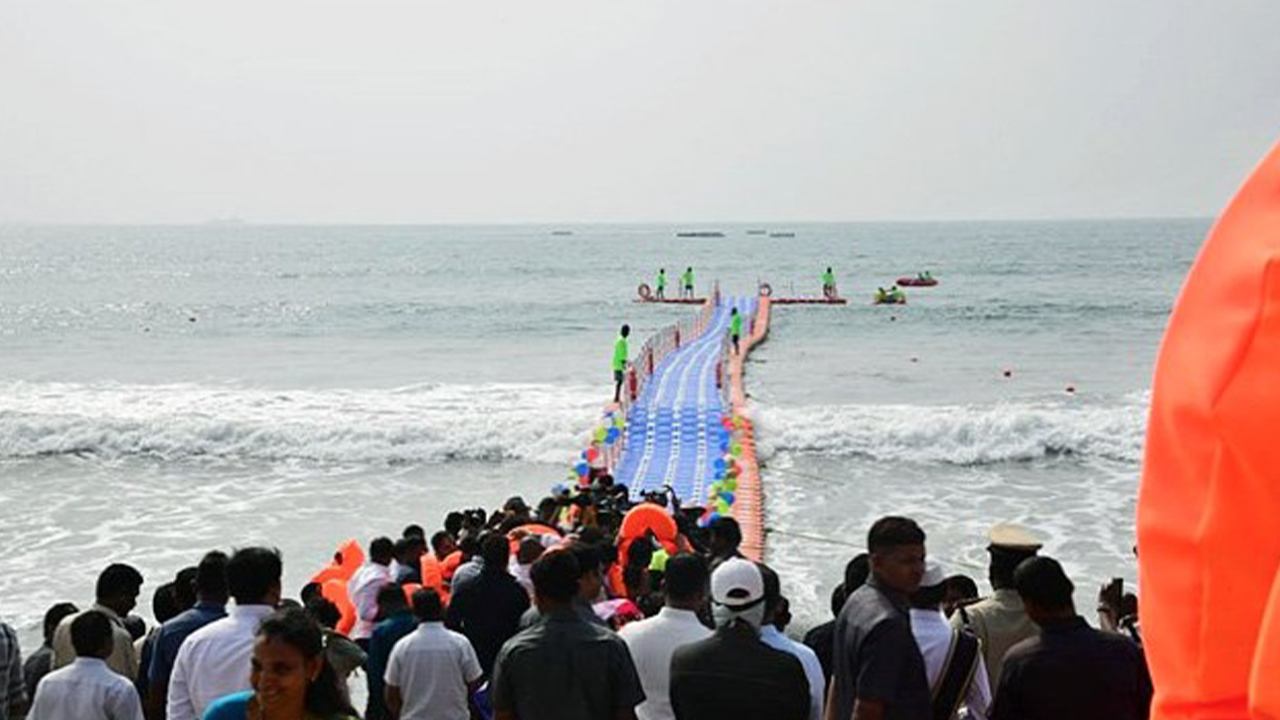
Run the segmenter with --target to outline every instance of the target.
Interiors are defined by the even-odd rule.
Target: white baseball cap
[[[941,585],[945,582],[946,578],[945,570],[941,564],[933,560],[926,560],[925,571],[919,587],[935,587]]]
[[[761,601],[764,597],[764,584],[763,577],[759,569],[753,562],[739,558],[732,558],[719,565],[713,573],[711,579],[711,594],[714,602],[731,608],[743,608]]]

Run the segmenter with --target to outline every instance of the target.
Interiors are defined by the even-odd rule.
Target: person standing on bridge
[[[831,267],[827,267],[826,271],[822,276],[822,290],[824,298],[832,298],[836,297],[835,279],[833,271]]]
[[[630,333],[630,328],[628,324],[624,324],[621,328],[619,337],[616,341],[612,363],[615,385],[615,393],[614,402],[619,403],[629,352],[628,338]]]
[[[731,314],[730,329],[730,333],[733,344],[735,354],[739,354],[739,343],[742,330],[742,316],[736,307],[734,307]]]
[[[682,291],[681,298],[687,297],[691,299],[695,297],[694,288],[694,272],[691,266],[682,274]]]
[[[665,272],[665,268],[660,268],[659,272],[656,279],[656,299],[661,300],[665,300],[665,289],[667,282]]]

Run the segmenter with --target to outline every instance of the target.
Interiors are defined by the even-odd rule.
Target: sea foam
[[[1004,402],[990,405],[919,406],[898,404],[880,405],[832,405],[797,407],[759,406],[756,411],[761,449],[766,458],[780,452],[804,452],[879,460],[968,465],[1032,460],[1053,456],[1091,456],[1132,463],[1141,462],[1149,399],[1146,393],[1133,393],[1108,404],[1068,400]]]
[[[532,384],[424,385],[390,389],[272,390],[231,386],[34,383],[0,384],[0,457],[21,458],[60,455],[83,455],[111,458],[140,456],[172,461],[201,458],[253,461],[300,460],[348,463],[390,463],[522,460],[536,462],[566,462],[576,454],[597,417],[604,398],[592,388]]]

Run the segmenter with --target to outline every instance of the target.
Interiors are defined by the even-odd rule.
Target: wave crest
[[[1117,404],[1101,405],[1056,401],[1004,403],[991,406],[846,405],[789,408],[763,407],[758,409],[760,446],[766,456],[785,451],[808,452],[847,457],[861,456],[877,460],[970,465],[1032,460],[1062,455],[1099,457],[1131,463],[1141,463],[1148,405],[1146,393],[1130,395]]]
[[[75,454],[112,458],[141,456],[173,461],[200,458],[277,461],[282,460],[396,464],[424,462],[521,460],[559,464],[574,456],[599,414],[601,395],[591,388],[544,385],[423,385],[394,389],[286,391],[193,385],[96,385],[16,383],[0,386],[0,457],[19,458]]]

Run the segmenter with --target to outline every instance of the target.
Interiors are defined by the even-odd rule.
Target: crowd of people
[[[158,625],[149,629],[132,613],[145,580],[135,568],[116,563],[102,570],[89,608],[59,602],[45,616],[43,645],[22,662],[14,631],[0,622],[0,720],[258,720],[427,718],[708,720],[726,718],[786,720],[1145,718],[1153,692],[1141,650],[1134,598],[1103,589],[1099,631],[1075,612],[1073,582],[1025,530],[998,525],[989,538],[991,596],[980,600],[976,581],[947,572],[927,557],[925,532],[911,519],[886,516],[869,528],[866,551],[851,559],[831,598],[832,618],[796,640],[786,634],[792,615],[777,572],[739,554],[740,531],[731,516],[701,527],[672,498],[648,497],[680,518],[680,536],[672,547],[650,535],[619,544],[618,530],[629,504],[625,491],[602,481],[576,494],[556,491],[533,509],[518,497],[491,513],[478,510],[450,513],[441,529],[429,535],[418,524],[368,543],[366,559],[344,584],[350,619],[324,583],[307,583],[295,600],[282,594],[282,557],[267,546],[212,551],[154,591],[153,608]],[[368,702],[353,708],[352,688],[362,675]],[[424,576],[426,558],[443,571],[437,582]]]

